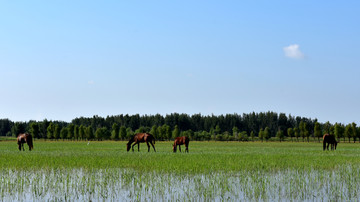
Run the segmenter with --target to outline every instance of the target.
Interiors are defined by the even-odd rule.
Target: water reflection
[[[335,171],[320,171],[316,170],[306,171],[290,170],[271,172],[252,171],[231,173],[187,174],[174,174],[154,172],[146,173],[140,173],[136,171],[127,169],[64,169],[20,170],[0,170],[0,201],[128,201],[172,201],[176,200],[187,201],[232,201],[267,200],[271,201],[294,200],[324,201],[333,200],[356,200],[360,197],[358,191],[360,187],[359,177],[360,169],[345,166]]]

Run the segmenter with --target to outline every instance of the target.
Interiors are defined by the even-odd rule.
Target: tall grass
[[[6,201],[39,200],[44,201],[71,200],[131,200],[239,200],[312,200],[316,199],[331,200],[351,200],[360,198],[358,191],[360,187],[360,147],[356,144],[339,144],[337,152],[323,151],[321,143],[277,143],[201,142],[191,142],[189,147],[190,153],[172,153],[171,142],[156,142],[157,152],[148,152],[145,144],[140,145],[140,152],[126,152],[125,142],[89,142],[49,141],[36,141],[34,145],[35,149],[30,152],[18,152],[15,141],[1,141],[0,146],[0,201]]]
[[[1,170],[0,187],[0,201],[24,201],[35,200],[44,201],[111,200],[132,201],[136,200],[155,201],[161,200],[165,201],[184,200],[206,201],[211,200],[223,201],[254,200],[268,200],[272,201],[289,200],[311,200],[320,199],[325,200],[346,201],[357,200],[360,196],[358,190],[360,189],[359,168],[355,169],[349,167],[345,167],[338,171],[320,171],[316,170],[310,171],[285,170],[272,173],[257,171],[244,171],[233,173],[183,174],[160,173],[156,172],[140,173],[136,171],[127,169],[95,169],[91,170],[81,169],[51,169],[29,170]],[[357,177],[352,176],[355,171]]]
[[[189,153],[172,153],[171,142],[156,142],[157,152],[147,152],[147,148],[145,144],[141,144],[140,148],[140,152],[126,152],[125,142],[92,142],[87,146],[87,142],[39,141],[34,142],[34,151],[18,152],[16,143],[11,141],[0,142],[0,168],[32,168],[36,169],[43,168],[100,168],[104,169],[111,168],[129,168],[144,172],[155,171],[183,173],[181,172],[196,173],[243,171],[261,170],[262,171],[275,171],[287,169],[306,170],[318,169],[319,170],[333,170],[343,165],[360,166],[360,147],[356,144],[339,144],[338,150],[334,152],[328,151],[323,152],[321,143],[273,143],[205,142],[190,142]]]

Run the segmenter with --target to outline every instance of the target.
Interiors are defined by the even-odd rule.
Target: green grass
[[[330,171],[341,167],[345,165],[349,166],[360,167],[360,144],[348,143],[342,143],[338,145],[338,150],[334,151],[322,151],[322,143],[309,143],[273,142],[269,143],[261,142],[190,142],[189,149],[190,153],[184,153],[185,148],[182,145],[183,153],[173,153],[172,150],[171,142],[156,142],[156,154],[152,149],[148,154],[146,144],[141,143],[139,153],[135,147],[135,152],[126,152],[126,142],[104,141],[92,141],[88,146],[86,141],[79,142],[67,141],[50,141],[36,140],[34,143],[34,150],[29,153],[27,145],[25,145],[25,152],[18,151],[16,141],[0,141],[0,168],[7,169],[17,169],[30,168],[34,169],[51,168],[82,168],[89,169],[98,168],[102,169],[115,168],[131,168],[140,171],[157,171],[173,173],[179,173],[183,172],[190,173],[227,172],[248,171],[275,171],[291,169],[300,170],[326,170]]]
[[[360,195],[360,144],[348,143],[339,143],[337,151],[322,151],[322,143],[260,142],[190,142],[189,153],[172,153],[172,142],[156,142],[157,153],[152,151],[148,153],[146,144],[141,144],[140,152],[126,152],[126,142],[102,141],[89,142],[55,141],[34,141],[34,151],[18,151],[16,142],[12,140],[0,141],[0,201],[82,201],[87,200],[101,201],[105,200],[142,201],[187,201],[191,200],[200,201],[282,201],[315,201],[320,200],[351,201],[358,200]]]

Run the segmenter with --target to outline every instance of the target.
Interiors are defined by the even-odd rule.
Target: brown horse
[[[329,146],[331,143],[331,150],[336,150],[337,145],[338,141],[337,143],[335,136],[334,135],[326,134],[323,137],[323,149],[324,151],[327,147],[327,150],[329,150]]]
[[[21,147],[25,152],[24,147],[24,143],[27,143],[29,147],[29,151],[31,151],[33,148],[33,144],[32,135],[28,133],[21,133],[23,134],[19,134],[17,138],[17,142],[19,150],[21,151]]]
[[[184,144],[185,144],[186,150],[185,148],[185,152],[189,152],[188,149],[189,142],[189,138],[184,136],[180,137],[175,138],[175,140],[173,146],[173,152],[176,152],[177,148],[178,145],[179,147],[179,151],[181,152],[181,147],[179,146]]]
[[[133,152],[134,151],[134,147],[137,143],[138,147],[138,151],[139,151],[140,143],[146,142],[148,147],[148,152],[150,151],[150,147],[149,143],[151,144],[155,152],[156,152],[154,145],[155,144],[155,140],[154,136],[149,133],[139,133],[137,134],[136,134],[131,138],[127,144],[127,151],[129,151],[131,147]],[[134,141],[135,143],[132,145],[131,145]]]

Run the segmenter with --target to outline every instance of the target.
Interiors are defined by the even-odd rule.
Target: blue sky
[[[131,114],[169,114],[174,112],[191,114],[200,113],[204,115],[215,114],[261,112],[272,111],[316,119],[322,122],[360,123],[360,95],[359,88],[360,64],[359,60],[360,34],[360,1],[132,1],[0,1],[0,117],[18,121],[41,120],[45,119],[69,121],[80,116]]]

